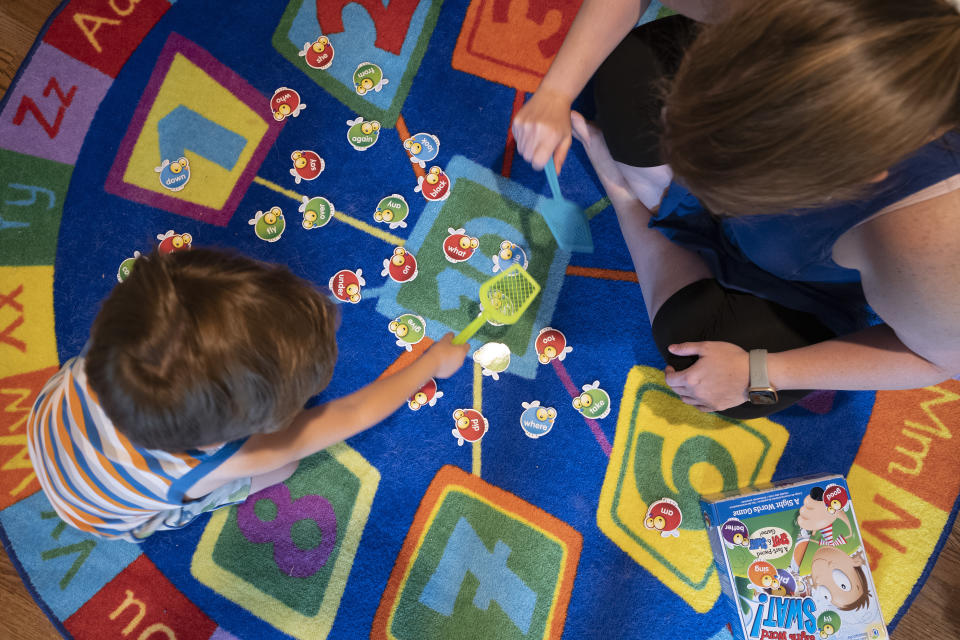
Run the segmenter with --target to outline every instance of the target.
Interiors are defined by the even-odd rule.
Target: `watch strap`
[[[749,388],[754,389],[765,389],[771,387],[767,370],[766,357],[767,353],[767,349],[754,349],[749,351]]]

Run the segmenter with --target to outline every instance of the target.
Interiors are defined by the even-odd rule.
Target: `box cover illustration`
[[[848,488],[842,475],[806,478],[773,484],[763,488],[701,497],[701,505],[723,590],[731,606],[731,625],[734,637],[740,640],[872,640],[886,638],[887,634]]]

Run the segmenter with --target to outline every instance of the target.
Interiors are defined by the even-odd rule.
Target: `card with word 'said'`
[[[729,602],[733,637],[739,640],[880,640],[888,637],[849,490],[842,475],[830,475],[780,482],[762,487],[701,497],[701,506],[722,589]]]

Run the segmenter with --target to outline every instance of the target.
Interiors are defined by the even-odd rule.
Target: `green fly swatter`
[[[540,286],[520,265],[516,263],[480,286],[480,294],[481,314],[453,339],[453,344],[464,344],[488,321],[500,324],[514,324],[529,306],[540,290]]]

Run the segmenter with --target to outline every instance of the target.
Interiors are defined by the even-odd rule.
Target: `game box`
[[[850,495],[843,475],[827,475],[784,481],[756,488],[702,496],[701,506],[721,585],[729,605],[731,629],[736,640],[874,640],[888,637]]]

